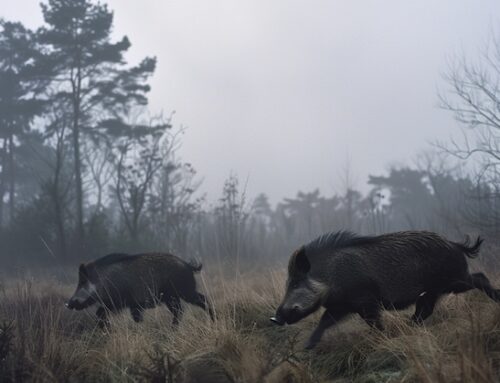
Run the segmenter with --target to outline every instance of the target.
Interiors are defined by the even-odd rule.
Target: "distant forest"
[[[176,128],[171,115],[156,115],[148,110],[149,81],[157,64],[155,57],[147,57],[135,66],[128,64],[124,56],[132,44],[127,37],[115,40],[111,36],[114,15],[105,4],[87,0],[49,0],[41,4],[44,24],[36,30],[30,30],[20,23],[6,20],[0,20],[0,261],[4,267],[27,264],[71,264],[113,252],[168,251],[185,258],[248,263],[286,259],[294,247],[324,232],[344,229],[370,234],[407,229],[433,230],[461,240],[467,234],[483,234],[493,246],[499,241],[500,215],[500,88],[500,52],[496,43],[477,60],[459,59],[447,69],[447,87],[439,97],[441,106],[456,117],[459,141],[437,143],[410,165],[390,168],[386,174],[368,176],[368,193],[357,191],[351,181],[353,170],[346,166],[336,195],[324,196],[317,190],[301,192],[272,206],[264,193],[250,201],[236,175],[231,175],[221,187],[220,200],[210,205],[204,201],[200,179],[192,165],[178,156],[182,129]]]

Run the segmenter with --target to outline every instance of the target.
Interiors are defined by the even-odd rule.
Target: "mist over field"
[[[492,382],[500,378],[499,278],[500,188],[500,6],[496,1],[384,2],[243,2],[44,0],[0,1],[0,382],[109,381],[123,382]]]
[[[293,197],[298,190],[309,191],[319,188],[326,196],[341,191],[341,168],[350,160],[356,186],[366,192],[368,174],[382,174],[391,164],[412,164],[415,156],[437,138],[447,140],[458,131],[453,116],[438,107],[437,89],[447,87],[441,76],[454,56],[464,54],[471,59],[477,56],[495,30],[500,12],[500,5],[494,0],[480,1],[424,1],[408,4],[395,0],[380,2],[321,1],[219,1],[204,3],[192,1],[131,1],[115,0],[107,3],[114,14],[112,37],[117,40],[126,34],[133,45],[124,56],[134,65],[147,56],[156,56],[159,61],[154,74],[150,79],[149,108],[154,115],[163,110],[166,115],[175,110],[174,125],[187,127],[179,152],[183,159],[192,163],[203,180],[202,190],[209,202],[217,202],[224,181],[232,171],[247,181],[248,194],[253,198],[264,191],[274,204],[286,197]],[[8,20],[19,20],[31,28],[38,28],[44,22],[37,0],[2,1],[2,16]]]

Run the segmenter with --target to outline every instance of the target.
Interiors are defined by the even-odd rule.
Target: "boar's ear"
[[[295,253],[292,257],[292,263],[294,271],[297,272],[305,274],[309,272],[311,265],[307,256],[305,252],[305,248],[303,247],[298,250]]]
[[[79,267],[79,277],[83,280],[87,280],[88,278],[88,272],[86,268],[85,264],[81,263]]]

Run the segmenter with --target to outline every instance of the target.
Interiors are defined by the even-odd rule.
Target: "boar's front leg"
[[[305,348],[310,349],[314,348],[321,339],[324,332],[330,327],[334,325],[344,318],[345,316],[349,314],[349,310],[343,306],[338,306],[333,309],[327,309],[323,314],[317,326],[306,343]]]

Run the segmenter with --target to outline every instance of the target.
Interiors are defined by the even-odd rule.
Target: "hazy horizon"
[[[176,110],[174,124],[187,126],[180,154],[185,161],[192,163],[204,181],[200,189],[208,194],[208,201],[216,201],[225,180],[233,171],[244,184],[248,178],[249,197],[264,191],[274,202],[318,187],[327,196],[339,190],[342,168],[350,163],[356,187],[363,189],[369,174],[382,174],[391,163],[409,164],[418,152],[428,147],[428,141],[447,138],[459,130],[451,115],[437,107],[437,89],[444,87],[440,75],[446,70],[447,60],[457,54],[474,57],[485,43],[500,18],[500,3],[491,0],[482,2],[480,8],[474,1],[423,1],[416,3],[387,1],[382,8],[379,2],[316,1],[310,2],[219,1],[215,2],[171,1],[166,2],[110,0],[106,2],[115,13],[115,37],[127,35],[133,44],[128,56],[133,63],[145,56],[158,56],[158,68],[151,82],[150,104],[152,112]],[[2,1],[2,16],[8,20],[19,20],[33,28],[41,25],[42,17],[38,0],[20,0],[15,2]]]

